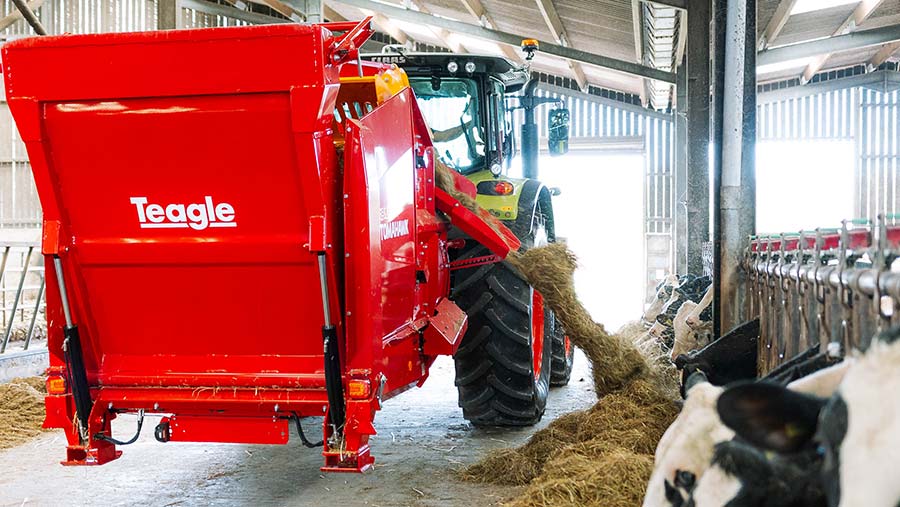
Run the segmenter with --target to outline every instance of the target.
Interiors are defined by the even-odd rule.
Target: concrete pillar
[[[157,5],[157,30],[168,30],[181,28],[183,26],[182,19],[182,8],[180,0],[158,0]]]
[[[702,274],[702,262],[701,251],[703,243],[709,241],[709,227],[710,217],[709,194],[710,189],[708,152],[710,133],[710,104],[709,100],[710,70],[710,30],[711,0],[688,0],[687,89],[688,93],[686,194],[687,226],[687,272],[694,274]]]
[[[324,5],[322,0],[283,0],[281,1],[289,5],[298,11],[304,14],[308,23],[319,23],[324,22]]]
[[[687,104],[688,98],[686,65],[680,65],[676,74],[676,106],[674,118],[674,129],[675,135],[674,154],[674,268],[676,273],[688,273],[688,247],[689,243],[687,234],[688,228],[687,198],[688,152],[688,129]]]
[[[717,19],[724,16],[724,30],[717,30],[724,42],[723,51],[716,50],[716,56],[723,55],[722,62],[716,65],[716,91],[723,94],[716,98],[715,139],[722,149],[716,148],[714,160],[716,220],[714,250],[714,272],[716,294],[714,312],[716,337],[727,332],[744,321],[748,316],[745,309],[747,275],[741,270],[740,261],[749,237],[755,230],[755,202],[756,82],[756,0],[717,0]]]

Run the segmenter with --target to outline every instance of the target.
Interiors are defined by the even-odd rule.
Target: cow
[[[693,488],[699,486],[698,480],[702,480],[713,459],[717,444],[731,440],[735,434],[734,430],[724,424],[719,413],[719,400],[724,388],[710,384],[703,373],[694,373],[688,377],[686,383],[687,397],[680,414],[664,434],[657,446],[654,466],[642,507],[684,507],[689,499]],[[834,391],[846,371],[853,363],[852,358],[788,384],[788,389],[817,396],[827,395]]]
[[[711,308],[711,304],[714,296],[711,284],[706,290],[705,294],[696,307],[687,317],[686,321],[689,326],[695,329],[699,327],[704,322],[711,321],[711,314],[706,311]]]
[[[682,497],[681,490],[690,490],[695,480],[708,466],[715,443],[731,439],[735,433],[722,424],[716,412],[716,402],[723,389],[706,382],[701,373],[693,377],[695,384],[689,387],[687,398],[679,415],[662,436],[657,446],[654,458],[655,462],[643,503],[643,507],[665,507],[680,505],[673,499]]]
[[[705,308],[701,306],[703,302],[699,304],[692,301],[685,301],[677,312],[673,322],[674,334],[674,342],[669,356],[673,361],[680,355],[703,348],[711,342],[712,336],[712,322],[700,320],[700,316]]]
[[[674,292],[674,288],[679,285],[679,279],[674,275],[669,275],[657,285],[655,296],[648,307],[645,311],[642,320],[649,325],[649,323],[654,322],[663,309],[670,300]]]
[[[738,439],[716,443],[710,466],[698,481],[682,507],[827,507],[823,488],[815,473],[809,472],[822,467],[822,458],[813,446],[788,456],[777,455],[769,457],[763,451]]]
[[[696,277],[685,275],[678,286],[673,288],[671,295],[656,318],[656,322],[664,326],[665,330],[659,338],[666,349],[670,351],[674,348],[674,344],[677,332],[675,330],[676,325],[683,325],[684,319],[688,317],[691,311],[702,305],[696,312],[696,316],[692,320],[697,322],[695,326],[699,331],[702,326],[704,332],[702,336],[706,336],[706,329],[712,326],[704,326],[699,322],[701,319],[709,321],[711,316],[709,305],[712,299],[712,293],[705,297],[704,292],[710,293],[708,289],[711,285],[711,279],[707,277]],[[683,324],[677,324],[680,314]],[[690,307],[686,310],[682,310],[686,305]]]
[[[866,354],[854,362],[847,360],[841,382],[833,392],[820,391],[812,393],[799,392],[771,383],[747,383],[728,388],[717,400],[717,411],[724,423],[750,444],[783,454],[795,453],[811,446],[822,450],[823,455],[820,468],[809,472],[818,476],[829,507],[900,507],[900,364],[900,325],[879,334]],[[735,484],[740,484],[743,477],[723,474],[719,483],[702,489],[735,488]],[[696,507],[708,507],[697,500]]]

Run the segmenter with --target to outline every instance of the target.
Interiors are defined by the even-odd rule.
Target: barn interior
[[[503,506],[900,506],[891,465],[899,464],[900,386],[900,176],[900,0],[6,0],[0,4],[0,61],[4,74],[0,113],[0,469],[0,504]]]

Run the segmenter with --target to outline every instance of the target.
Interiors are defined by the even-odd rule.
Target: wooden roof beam
[[[882,2],[884,0],[862,0],[850,15],[838,28],[834,33],[833,36],[843,35],[855,31],[857,27],[871,15]],[[801,83],[806,84],[820,71],[830,57],[832,53],[827,53],[817,56],[806,67],[801,77]]]
[[[555,41],[560,45],[564,47],[571,47],[570,41],[562,21],[552,0],[535,0],[541,14]],[[579,62],[568,60],[567,64],[575,78],[578,85],[582,91],[587,90],[588,85],[585,74],[581,65]]]
[[[460,44],[452,39],[450,31],[444,28],[431,26],[430,29],[435,36],[441,41],[443,45],[455,53],[467,53],[468,51]],[[427,8],[421,0],[404,0],[404,5],[408,8],[415,6],[417,11],[422,13],[432,15],[431,11]]]
[[[499,27],[487,11],[480,0],[460,0],[463,6],[479,23],[482,27],[493,30],[499,30]],[[521,54],[510,46],[502,43],[495,43],[506,58],[518,63],[522,63],[523,59]]]
[[[900,51],[900,41],[884,44],[876,54],[872,57],[868,63],[868,67],[871,69],[875,69],[887,60],[894,54]]]
[[[784,27],[797,1],[798,0],[781,0],[778,5],[773,15],[759,39],[757,49],[761,51],[767,48],[778,36]]]

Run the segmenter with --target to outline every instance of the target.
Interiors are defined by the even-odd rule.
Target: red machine
[[[447,233],[452,224],[502,258],[519,244],[511,234],[504,237],[435,186],[434,161],[429,133],[409,87],[387,87],[369,63],[365,73],[356,61],[358,47],[373,33],[368,19],[360,24],[287,25],[140,33],[49,37],[20,40],[2,47],[8,102],[28,151],[44,212],[43,250],[48,277],[47,306],[50,359],[45,427],[64,428],[69,444],[66,465],[102,464],[119,457],[111,423],[119,413],[165,413],[154,434],[159,441],[283,443],[303,416],[324,416],[324,470],[363,471],[374,463],[367,442],[382,401],[424,381],[437,354],[453,354],[466,327],[466,315],[449,299],[450,271]],[[461,177],[459,189],[475,194]]]

